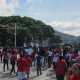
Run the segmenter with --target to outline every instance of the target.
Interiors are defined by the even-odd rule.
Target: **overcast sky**
[[[53,28],[59,31],[69,34],[77,36],[80,36],[80,0],[0,0],[0,16],[4,16],[17,15],[31,17],[35,19],[37,19],[43,21],[43,22],[52,26],[53,26]]]

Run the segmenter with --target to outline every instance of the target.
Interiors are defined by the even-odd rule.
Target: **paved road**
[[[36,71],[36,67],[32,67],[31,69],[30,78],[29,80],[56,80],[54,70],[53,72],[52,68],[49,68],[45,67],[47,68],[42,68],[42,75],[38,76],[37,77]],[[10,74],[10,70],[5,72],[3,72],[3,63],[0,62],[0,80],[18,80],[17,76],[13,74],[11,76]],[[10,64],[9,67],[11,68]]]

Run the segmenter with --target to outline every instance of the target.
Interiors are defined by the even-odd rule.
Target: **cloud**
[[[15,11],[19,6],[19,0],[10,0],[8,3],[7,0],[0,0],[0,16],[9,16],[15,13]]]
[[[27,4],[30,4],[36,1],[37,0],[27,0]]]
[[[77,36],[80,36],[80,19],[79,19],[75,21],[53,21],[49,23],[48,24],[52,26],[54,29],[59,31],[65,33]]]
[[[27,0],[27,4],[38,3],[42,4],[45,0]]]
[[[63,12],[59,13],[56,13],[55,16],[77,16],[75,15],[80,16],[80,11],[74,12],[70,11],[72,12],[65,12],[61,13]]]

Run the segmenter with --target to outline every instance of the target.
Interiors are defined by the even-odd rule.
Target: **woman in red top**
[[[77,63],[72,66],[73,73],[74,74],[70,75],[69,80],[80,80],[80,64]]]
[[[72,73],[72,68],[73,64],[77,61],[75,59],[71,60],[71,62],[70,66],[67,70],[66,75],[67,80],[69,80],[69,78]]]

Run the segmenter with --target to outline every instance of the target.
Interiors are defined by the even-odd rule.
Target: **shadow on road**
[[[50,77],[49,78],[45,80],[56,80],[56,78],[54,74],[56,73],[52,70],[54,69],[50,69],[46,75],[46,77]]]
[[[53,76],[53,72],[54,71],[50,70],[49,71],[46,75],[46,77],[48,77]]]
[[[16,77],[16,75],[10,75],[10,72],[0,72],[0,78],[9,78]]]
[[[47,67],[43,67],[42,70],[42,71],[47,70]],[[32,68],[33,73],[35,70],[36,72],[36,67]]]
[[[37,75],[35,76],[30,77],[30,80],[32,80],[37,77]]]
[[[45,80],[56,80],[56,78],[55,77],[51,77],[47,79]]]

